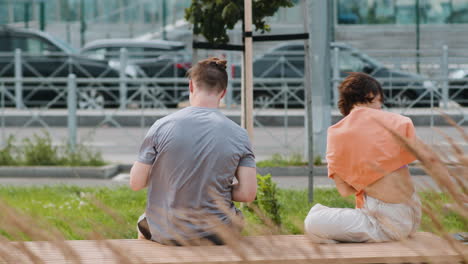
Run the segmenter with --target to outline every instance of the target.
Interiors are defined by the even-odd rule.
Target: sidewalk
[[[81,179],[73,178],[69,179],[63,178],[0,178],[0,186],[20,186],[25,187],[42,186],[65,185],[73,185],[83,187],[115,187],[128,185],[129,179],[129,174],[120,174],[112,179]],[[308,183],[308,178],[304,176],[273,176],[273,181],[277,183],[278,187],[284,189],[289,189],[302,190],[307,189]],[[438,190],[437,186],[433,180],[428,176],[420,176],[412,176],[417,190],[434,189]],[[314,179],[314,188],[334,188],[334,181],[324,176],[316,176]]]
[[[114,122],[124,127],[139,127],[143,124],[149,125],[153,123],[157,120],[180,109],[105,109],[101,110],[78,110],[77,115],[78,127],[94,127],[100,125],[105,120]],[[388,111],[401,114],[410,117],[416,126],[429,126],[432,124],[436,126],[448,126],[445,118],[440,115],[442,111],[458,122],[464,120],[462,125],[466,125],[468,120],[468,107],[463,108],[452,108],[448,109],[432,108],[412,108],[408,109],[398,108],[390,108]],[[39,117],[48,125],[54,127],[67,127],[68,110],[64,109],[49,109],[46,111],[38,109],[33,109],[21,110],[8,108],[4,110],[2,118],[3,125],[7,127],[20,127],[32,119],[30,117]],[[254,108],[254,114],[256,121],[265,126],[282,127],[286,123],[291,127],[304,127],[305,109],[267,109]],[[240,108],[220,109],[225,115],[237,123],[240,123]],[[332,117],[332,124],[338,122],[342,117],[338,110],[334,109],[331,113]]]

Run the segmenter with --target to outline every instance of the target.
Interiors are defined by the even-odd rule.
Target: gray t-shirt
[[[190,239],[206,236],[212,234],[215,227],[221,224],[232,224],[228,214],[237,212],[232,201],[232,185],[236,170],[239,166],[256,167],[255,159],[248,136],[245,130],[229,119],[216,108],[188,107],[156,121],[147,134],[139,152],[138,161],[147,164],[153,164],[149,180],[146,216],[152,236],[152,240],[156,241]]]

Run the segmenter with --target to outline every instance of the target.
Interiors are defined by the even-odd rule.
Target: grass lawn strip
[[[112,188],[96,187],[54,186],[44,187],[0,187],[0,199],[26,216],[23,221],[28,221],[28,217],[37,225],[43,228],[56,227],[68,240],[85,239],[88,234],[95,230],[108,239],[127,239],[136,237],[135,224],[138,217],[144,210],[146,201],[146,192],[135,192],[124,186]],[[278,195],[282,223],[281,234],[303,234],[303,221],[312,205],[307,202],[307,190],[300,191],[280,189]],[[443,208],[444,204],[451,203],[445,194],[424,191],[420,193],[423,203],[430,203],[434,209],[433,213],[440,218],[447,232],[453,233],[458,232],[465,232],[468,228],[467,222],[460,216]],[[353,197],[342,198],[335,189],[319,188],[314,191],[315,202],[331,207],[354,208]],[[244,206],[243,211],[247,222],[244,235],[258,235],[263,233],[262,229],[254,228],[260,226],[261,220]],[[431,221],[427,215],[423,215],[420,231],[435,231]],[[4,235],[10,239],[18,240],[1,229],[0,234]],[[28,237],[22,238],[29,241]]]

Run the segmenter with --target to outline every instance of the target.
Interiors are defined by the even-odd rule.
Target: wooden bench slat
[[[300,263],[306,261],[310,263],[388,263],[442,261],[447,262],[454,262],[462,260],[468,253],[466,246],[460,245],[462,255],[456,252],[441,238],[429,233],[417,233],[414,237],[406,241],[383,243],[353,243],[331,244],[313,244],[304,236],[296,235],[274,236],[259,236],[247,237],[239,243],[240,255],[229,246],[174,247],[164,246],[154,242],[139,240],[116,240],[94,241],[90,240],[72,241],[63,242],[75,251],[81,258],[82,263],[118,263],[119,261],[107,245],[109,245],[125,256],[134,260],[133,255],[146,263],[160,264],[165,263],[202,263],[206,264],[215,263],[239,263],[246,259],[252,263]],[[25,242],[26,247],[40,257],[46,263],[66,263],[67,259],[61,251],[50,242]],[[27,263],[27,260],[22,252],[16,252],[22,263]]]

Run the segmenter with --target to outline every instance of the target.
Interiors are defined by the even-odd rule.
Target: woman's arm
[[[341,196],[346,197],[354,194],[358,191],[350,185],[348,184],[339,177],[339,176],[335,174],[334,173],[332,178],[335,180],[336,187]]]

